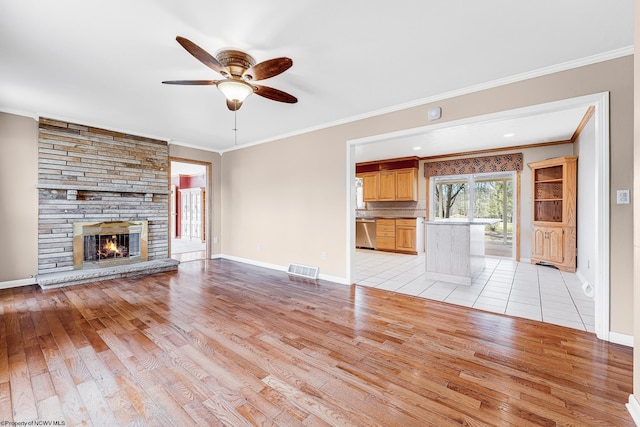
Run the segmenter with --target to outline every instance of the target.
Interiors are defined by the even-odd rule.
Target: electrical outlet
[[[261,244],[259,243],[256,244],[256,249],[257,251],[261,251]]]
[[[215,236],[213,238],[213,243],[216,244],[219,242],[218,238],[219,237]]]
[[[322,260],[326,260],[327,258],[327,252],[323,251],[321,254],[321,256]]]

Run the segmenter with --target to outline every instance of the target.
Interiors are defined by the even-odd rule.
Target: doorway
[[[593,94],[468,118],[446,122],[347,141],[346,147],[347,167],[347,186],[349,190],[346,195],[347,215],[346,229],[349,237],[346,241],[347,283],[353,283],[357,276],[355,238],[355,163],[372,160],[363,155],[365,147],[380,155],[380,158],[392,158],[388,150],[397,150],[403,140],[408,143],[407,147],[411,147],[418,138],[424,138],[434,132],[458,128],[465,129],[471,125],[531,117],[543,114],[553,114],[577,108],[582,109],[593,108],[593,125],[586,143],[580,143],[576,154],[583,159],[581,169],[590,172],[591,181],[589,185],[579,186],[581,202],[578,207],[578,217],[586,218],[581,212],[592,210],[592,222],[586,229],[592,237],[590,244],[592,250],[591,267],[578,259],[578,269],[576,274],[582,277],[591,277],[589,283],[593,288],[593,302],[595,306],[594,327],[596,335],[603,340],[629,345],[626,337],[610,332],[610,275],[609,256],[610,252],[609,231],[610,216],[609,145],[609,92]],[[526,190],[521,187],[521,177],[517,174],[515,185],[517,194],[522,191],[523,196],[517,195],[516,207],[527,204]],[[520,259],[519,247],[515,244],[516,258]],[[454,147],[450,144],[443,144],[444,149],[449,150]],[[530,243],[523,239],[526,251]],[[587,240],[578,236],[578,242]],[[585,270],[590,271],[590,276],[586,275]],[[583,229],[588,225],[583,222]],[[526,261],[527,253],[522,258]],[[527,219],[522,219],[524,225]],[[518,240],[517,233],[514,240]]]
[[[209,172],[210,165],[183,159],[171,159],[170,166],[170,210],[169,214],[170,222],[170,257],[182,262],[189,261],[207,259],[208,243],[208,225]]]

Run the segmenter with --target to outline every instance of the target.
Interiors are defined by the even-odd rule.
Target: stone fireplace
[[[168,209],[169,198],[168,181],[169,152],[167,142],[82,125],[42,118],[39,123],[38,160],[39,227],[38,238],[38,271],[37,280],[41,287],[53,287],[118,277],[151,273],[176,269],[178,262],[168,257],[169,232]]]

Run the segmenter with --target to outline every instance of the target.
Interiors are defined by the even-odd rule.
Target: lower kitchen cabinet
[[[398,219],[378,218],[376,221],[376,249],[380,250],[405,253],[416,254],[424,252],[424,233],[423,218],[404,218]]]
[[[416,220],[408,219],[396,219],[396,237],[395,241],[396,249],[400,251],[417,252]]]
[[[395,219],[387,219],[377,218],[376,221],[376,249],[381,250],[388,250],[392,251],[395,250],[396,242]]]

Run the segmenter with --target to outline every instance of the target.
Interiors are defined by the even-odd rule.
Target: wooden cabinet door
[[[534,227],[532,235],[532,256],[538,258],[543,258],[545,252],[546,230],[542,227]]]
[[[548,245],[546,254],[546,258],[551,262],[558,263],[562,263],[564,260],[564,235],[562,227],[547,227],[547,241]]]
[[[396,171],[379,171],[379,182],[378,201],[396,201]]]
[[[416,226],[403,226],[397,225],[395,230],[396,236],[396,249],[398,250],[416,252]]]
[[[363,198],[363,202],[377,201],[378,199],[379,175],[378,171],[373,173],[362,174]]]
[[[542,261],[546,261],[552,263],[562,263],[564,260],[564,233],[562,227],[534,227],[533,231],[532,250],[532,257]]]
[[[396,170],[396,195],[395,200],[400,201],[417,201],[417,168]]]

